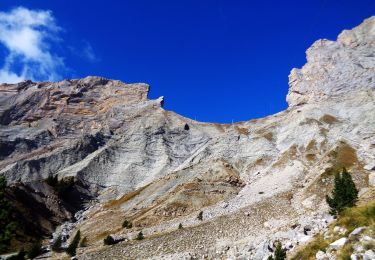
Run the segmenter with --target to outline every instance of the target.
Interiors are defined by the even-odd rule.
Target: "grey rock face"
[[[338,37],[337,41],[332,41],[324,39],[316,41],[307,51],[307,63],[300,69],[293,69],[289,76],[289,84],[290,86],[287,101],[290,107],[308,103],[315,103],[329,99],[336,98],[344,99],[353,92],[364,91],[375,88],[375,17],[371,17],[366,20],[359,26],[351,30],[343,31]]]

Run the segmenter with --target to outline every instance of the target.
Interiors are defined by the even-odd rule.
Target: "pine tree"
[[[279,241],[276,247],[276,249],[273,256],[271,255],[266,259],[268,260],[285,260],[286,258],[286,250],[282,248],[282,245]]]
[[[181,222],[178,227],[178,229],[182,229],[183,227]]]
[[[53,242],[53,243],[51,247],[52,250],[57,252],[61,250],[62,243],[62,239],[60,234]]]
[[[6,180],[4,176],[0,176],[0,253],[6,252],[10,244],[11,238],[12,235],[16,227],[16,223],[12,220],[12,208],[10,202],[6,199],[5,194],[6,187],[7,185]]]
[[[80,234],[80,230],[78,230],[75,235],[73,239],[69,245],[66,251],[70,256],[72,256],[76,255],[76,250],[79,244],[81,236]]]
[[[124,220],[124,221],[122,225],[123,228],[130,229],[132,228],[132,222],[128,221],[129,220]]]
[[[200,211],[197,217],[198,220],[202,221],[203,219],[203,211]]]
[[[286,258],[286,250],[282,248],[282,246],[280,242],[277,245],[274,255],[275,258],[273,259],[278,260],[285,260]]]
[[[355,204],[358,198],[358,191],[353,181],[351,176],[344,167],[342,174],[336,173],[334,181],[334,188],[331,197],[327,195],[325,200],[330,207],[330,214],[335,216],[340,213],[347,207],[351,207],[355,206]]]

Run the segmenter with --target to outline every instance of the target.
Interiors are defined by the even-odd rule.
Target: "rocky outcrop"
[[[314,103],[323,102],[329,99],[345,99],[353,93],[357,93],[361,91],[375,90],[375,55],[374,51],[375,47],[375,17],[371,17],[355,28],[351,30],[345,30],[338,36],[337,41],[332,41],[324,39],[316,41],[306,52],[307,63],[300,69],[293,69],[289,76],[289,91],[287,97],[287,101],[290,107],[296,106],[308,103]]]

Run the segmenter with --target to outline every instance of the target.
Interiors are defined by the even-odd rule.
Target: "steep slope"
[[[242,257],[261,260],[270,254],[275,240],[279,240],[290,250],[307,241],[330,222],[324,198],[332,186],[333,173],[345,166],[352,172],[354,179],[362,194],[372,192],[368,180],[374,170],[375,131],[375,17],[371,17],[354,29],[341,33],[337,41],[319,40],[307,51],[307,63],[301,70],[293,69],[289,77],[290,87],[287,99],[289,106],[287,110],[266,118],[228,125],[197,122],[162,109],[163,98],[147,100],[148,86],[144,84],[128,84],[96,77],[52,83],[24,82],[12,85],[4,84],[0,86],[0,174],[4,175],[13,189],[27,190],[31,200],[46,207],[45,214],[28,209],[32,203],[23,201],[12,190],[8,196],[17,203],[20,214],[27,209],[42,225],[45,234],[53,230],[56,225],[68,220],[74,221],[73,214],[79,210],[78,220],[67,229],[79,229],[88,239],[88,247],[78,251],[80,259],[175,258],[205,257],[209,258]],[[124,239],[133,239],[141,229],[147,238],[142,241],[126,241],[111,247],[103,247],[102,239],[109,234]],[[62,195],[44,181],[50,176],[57,176],[61,180],[74,180]],[[123,229],[121,225],[125,218],[133,222],[133,229]],[[203,221],[197,220],[197,214],[203,210]],[[184,226],[183,230],[176,230],[180,222]]]

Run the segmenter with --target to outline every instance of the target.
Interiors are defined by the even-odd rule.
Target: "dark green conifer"
[[[334,187],[331,196],[326,195],[326,201],[330,208],[330,214],[335,216],[339,214],[346,208],[355,206],[356,202],[358,198],[358,191],[353,181],[351,176],[344,167],[342,174],[336,173],[334,181]]]
[[[78,230],[75,235],[73,239],[69,245],[66,251],[70,256],[72,256],[76,255],[76,250],[79,244],[81,238],[80,231],[81,230]]]

